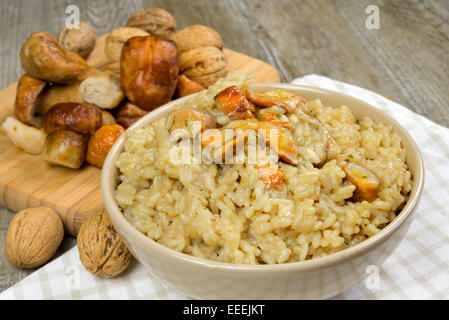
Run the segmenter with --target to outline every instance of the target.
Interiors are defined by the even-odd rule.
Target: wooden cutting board
[[[0,132],[0,204],[15,212],[29,207],[46,206],[54,208],[62,218],[67,232],[76,236],[80,226],[87,216],[102,209],[103,205],[100,187],[100,179],[101,169],[85,164],[81,169],[75,170],[58,166],[52,166],[42,160],[41,156],[28,154],[14,146],[4,134]],[[256,82],[274,83],[280,81],[278,73],[274,67],[259,60],[228,49],[223,49],[229,64],[229,69],[238,71],[242,73],[254,73]],[[0,124],[9,116],[13,114],[16,89],[15,83],[0,92]],[[104,52],[105,36],[98,38],[96,47],[89,57],[88,61],[92,66],[99,67],[107,62]]]

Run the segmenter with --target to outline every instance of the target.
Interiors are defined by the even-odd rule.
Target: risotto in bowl
[[[345,95],[311,87],[279,84],[267,85],[253,85],[250,77],[232,73],[226,78],[221,79],[207,90],[172,102],[154,111],[129,128],[112,149],[103,167],[102,188],[106,209],[122,238],[133,253],[154,275],[167,281],[189,296],[212,299],[233,298],[255,299],[268,298],[326,298],[339,293],[363,278],[367,267],[374,265],[379,267],[404,236],[421,193],[424,175],[421,156],[414,142],[402,127],[378,109]]]

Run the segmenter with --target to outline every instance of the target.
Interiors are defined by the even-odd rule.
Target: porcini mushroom
[[[120,105],[116,114],[116,119],[117,123],[121,125],[125,128],[127,128],[130,126],[139,119],[148,113],[128,101],[123,101]]]
[[[197,121],[201,122],[201,128],[202,130],[214,128],[216,127],[216,122],[215,118],[211,113],[206,110],[195,108],[186,108],[177,110],[172,113],[173,117],[173,127],[178,128],[185,127],[187,121]]]
[[[377,198],[378,193],[379,181],[378,177],[372,172],[366,168],[362,166],[355,163],[351,162],[342,167],[343,170],[346,174],[346,179],[357,187],[354,193],[354,198],[357,200],[361,200],[372,201]]]
[[[17,85],[16,97],[14,106],[15,114],[18,120],[25,124],[34,126],[35,127],[41,127],[41,119],[35,117],[35,107],[37,98],[42,91],[46,87],[46,82],[38,79],[35,79],[25,73],[20,79]]]
[[[79,134],[69,130],[60,130],[48,134],[46,138],[43,156],[44,160],[50,163],[74,169],[78,169],[83,163],[85,159],[88,139],[86,135]]]
[[[43,127],[46,133],[49,133],[60,130],[70,130],[82,134],[93,134],[96,130],[102,126],[102,114],[98,107],[92,104],[86,103],[61,103],[52,107],[44,116]]]
[[[91,67],[87,65],[86,61],[73,51],[62,49],[55,37],[48,32],[34,32],[26,41],[21,48],[20,56],[21,64],[27,74],[34,78],[57,83],[69,83],[77,80],[80,75]]]
[[[261,95],[249,89],[247,89],[245,93],[246,98],[251,102],[257,106],[261,108],[268,108],[276,105],[284,109],[289,112],[291,112],[300,104],[305,102],[305,99],[289,93],[281,91],[275,91],[276,94],[272,94],[271,92],[267,92]],[[284,95],[281,94],[284,93]]]
[[[237,86],[231,86],[226,88],[217,94],[214,98],[215,102],[231,120],[241,120],[251,118],[255,117],[254,116],[251,111],[251,107],[248,101],[245,97],[240,91]]]

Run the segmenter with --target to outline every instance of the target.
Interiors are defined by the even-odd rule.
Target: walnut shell
[[[183,53],[180,57],[180,72],[182,73],[191,80],[201,85],[206,88],[215,83],[218,79],[227,75],[228,71],[227,66],[227,62],[223,53],[221,50],[215,47],[210,46],[208,47],[201,47]]]
[[[54,36],[47,32],[36,32],[31,35],[22,46],[20,53],[20,58],[23,69],[33,78],[44,80],[57,83],[69,83],[75,81],[85,72],[91,68],[87,65],[86,61],[73,51],[63,49]]]
[[[153,9],[142,10],[137,12],[131,16],[128,20],[126,24],[127,27],[132,27],[141,29],[146,31],[151,35],[164,39],[169,39],[171,35],[175,32],[176,28],[176,22],[172,15],[167,11],[163,9],[159,8],[151,8]]]
[[[106,213],[102,211],[102,214],[90,216],[82,225],[77,236],[77,242],[80,259],[82,263],[89,272],[93,274],[108,278],[117,276],[125,270],[129,265],[132,259],[131,254],[119,237]]]
[[[213,29],[209,27],[201,25],[192,25],[181,30],[175,33],[171,36],[171,40],[175,41],[178,47],[178,51],[180,55],[185,52],[194,49],[201,47],[207,47],[212,46],[217,48],[221,50],[223,46],[222,40],[219,34]]]
[[[148,36],[148,33],[141,29],[129,27],[121,27],[111,31],[108,35],[106,39],[105,49],[105,53],[110,62],[119,62],[121,56],[122,48],[127,40],[133,37],[138,36]]]
[[[86,59],[95,47],[97,34],[88,22],[80,21],[80,29],[70,29],[66,26],[60,31],[59,36],[59,42],[62,48],[66,50],[70,50],[75,52],[83,58]]]
[[[120,72],[121,82],[124,88],[127,99],[146,111],[152,110],[168,102],[174,94],[176,88],[179,66],[177,50],[175,42],[151,36],[137,36],[128,40],[123,47],[120,64],[121,68]]]
[[[22,210],[18,212],[11,221],[8,230],[5,241],[5,256],[9,263],[19,268],[34,268],[42,265],[48,261],[56,252],[64,236],[64,231],[62,222],[59,216],[53,209],[45,207],[39,207]]]

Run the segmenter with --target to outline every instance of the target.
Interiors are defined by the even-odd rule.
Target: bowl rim
[[[119,138],[111,149],[104,163],[101,176],[101,189],[105,208],[112,222],[119,232],[125,234],[141,244],[146,250],[169,257],[180,262],[187,263],[204,270],[216,270],[246,273],[258,272],[275,273],[302,272],[327,268],[346,262],[364,254],[385,241],[395,233],[413,213],[417,206],[423,190],[425,173],[422,155],[416,143],[404,127],[386,113],[366,102],[344,93],[318,87],[305,85],[277,83],[263,84],[252,84],[251,88],[258,90],[276,89],[312,91],[328,95],[336,95],[368,108],[386,118],[388,123],[392,125],[394,131],[400,134],[401,139],[408,139],[409,149],[406,154],[415,154],[418,161],[412,189],[409,197],[404,207],[393,221],[391,222],[377,234],[355,245],[337,252],[321,257],[303,261],[278,264],[270,264],[258,265],[225,263],[197,257],[176,251],[161,244],[149,238],[135,228],[123,215],[113,196],[116,184],[114,178],[116,168],[113,161],[121,151],[124,140],[124,134]],[[131,130],[142,126],[154,119],[164,115],[171,108],[197,95],[193,94],[188,96],[172,101],[158,108],[144,116],[126,130]]]

